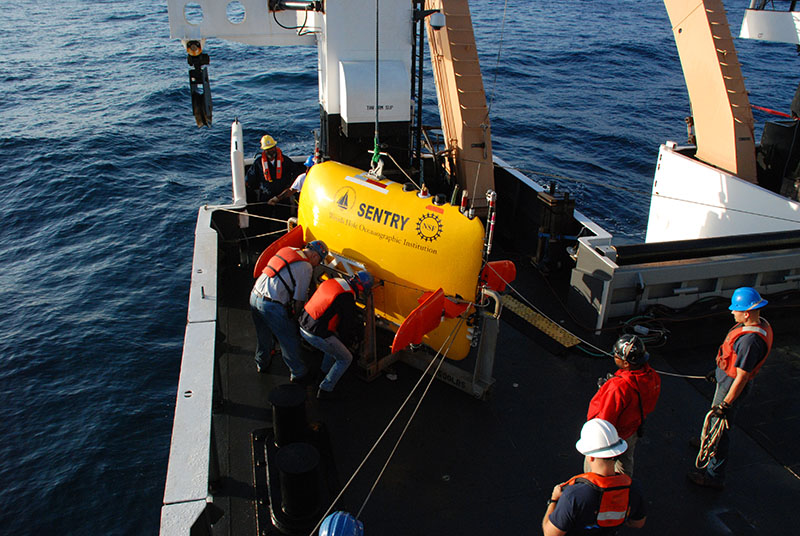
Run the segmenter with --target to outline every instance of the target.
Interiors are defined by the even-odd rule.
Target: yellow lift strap
[[[504,295],[502,299],[503,306],[559,343],[567,348],[575,346],[582,341],[571,333],[549,319],[530,308],[510,295]]]

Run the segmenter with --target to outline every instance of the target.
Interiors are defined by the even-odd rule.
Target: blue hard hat
[[[351,279],[351,283],[360,291],[367,291],[371,289],[374,283],[374,278],[369,272],[365,271],[358,271]]]
[[[323,521],[319,530],[319,536],[363,536],[364,532],[363,527],[363,523],[359,521],[349,513],[342,511],[337,511],[327,516]]]
[[[309,156],[305,162],[305,166],[308,167],[312,167],[315,163],[314,158],[313,156]]]
[[[767,305],[768,301],[762,298],[758,292],[753,287],[741,287],[736,289],[733,293],[729,310],[734,311],[748,311],[758,309]]]
[[[311,250],[315,252],[320,256],[320,260],[323,261],[327,258],[329,251],[327,245],[323,241],[319,240],[313,240],[307,244],[306,248]]]

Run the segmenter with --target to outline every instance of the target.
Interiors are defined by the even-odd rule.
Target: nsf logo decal
[[[355,205],[356,197],[356,192],[352,187],[346,186],[339,189],[334,196],[334,201],[336,205],[340,210],[345,211],[349,210]]]
[[[419,237],[428,242],[432,242],[440,236],[443,228],[441,220],[436,214],[429,213],[420,217],[416,226]]]

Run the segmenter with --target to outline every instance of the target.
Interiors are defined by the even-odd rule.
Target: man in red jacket
[[[643,424],[647,415],[654,410],[660,393],[661,378],[647,363],[649,356],[643,342],[638,336],[627,334],[619,338],[613,348],[614,361],[619,370],[613,376],[603,381],[598,391],[591,400],[587,415],[587,421],[598,417],[613,424],[621,437],[628,443],[628,449],[616,460],[616,471],[632,476],[634,464],[634,450],[637,439],[643,435]]]

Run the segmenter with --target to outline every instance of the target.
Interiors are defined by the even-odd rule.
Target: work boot
[[[703,487],[711,488],[717,490],[721,490],[724,488],[724,484],[721,480],[710,477],[706,472],[696,471],[690,471],[687,475],[688,480],[694,484]]]

